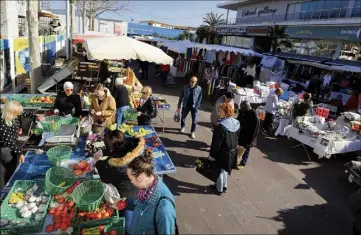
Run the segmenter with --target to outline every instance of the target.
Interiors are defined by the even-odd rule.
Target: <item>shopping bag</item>
[[[243,154],[245,153],[246,149],[242,146],[237,146],[237,166],[240,165],[240,164],[242,160]]]
[[[179,109],[175,111],[177,112],[174,113],[174,121],[176,122],[180,122],[180,113]]]
[[[214,161],[210,161],[209,159],[205,158],[198,158],[196,162],[196,170],[197,172],[213,182],[215,182],[216,183],[219,176],[221,170],[216,164]]]

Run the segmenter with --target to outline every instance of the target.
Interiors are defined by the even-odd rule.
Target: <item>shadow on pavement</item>
[[[175,141],[165,137],[161,137],[162,142],[166,148],[170,148],[174,147],[179,148],[192,149],[200,151],[204,151],[208,152],[210,147],[208,144],[201,141],[191,139],[184,141],[186,142],[180,141]],[[187,135],[189,135],[188,133]]]
[[[208,189],[209,186],[204,186],[182,181],[180,181],[167,175],[165,178],[164,176],[164,180],[166,184],[170,189],[173,194],[173,195],[178,196],[182,194],[183,193],[202,194],[211,194]]]
[[[168,151],[167,151],[172,160],[172,161],[176,167],[189,168],[195,168],[195,163],[198,157],[183,154],[175,151],[170,150]]]
[[[272,218],[276,221],[283,222],[284,224],[284,228],[277,231],[279,235],[301,235],[305,234],[310,235],[336,235],[340,234],[347,235],[352,235],[352,220],[347,220],[347,218],[339,216],[339,211],[331,205],[327,204],[321,204],[323,205],[307,206],[299,206],[291,209],[287,209],[278,211],[279,216]]]

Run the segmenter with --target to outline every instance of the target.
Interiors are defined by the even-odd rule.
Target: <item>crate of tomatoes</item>
[[[124,234],[124,230],[125,224],[124,218],[118,218],[118,219],[110,223],[105,223],[101,221],[98,221],[91,225],[89,224],[82,224],[75,230],[74,231],[75,234],[86,235],[122,235]]]

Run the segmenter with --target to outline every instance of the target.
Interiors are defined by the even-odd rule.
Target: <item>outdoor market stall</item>
[[[306,145],[312,148],[314,153],[316,153],[320,158],[324,157],[329,158],[333,155],[336,154],[351,152],[361,150],[360,120],[361,116],[355,113],[345,113],[336,121],[325,121],[325,117],[314,116],[302,117],[297,120],[294,124],[287,127],[287,136],[300,142],[303,147]],[[309,158],[309,155],[306,148],[305,149]]]
[[[117,231],[110,234],[124,234],[124,218],[120,217],[117,209],[124,209],[124,198],[110,203],[111,199],[107,198],[111,194],[108,186],[98,181],[99,177],[94,170],[93,152],[88,150],[94,139],[94,134],[79,137],[75,150],[73,150],[67,146],[59,146],[54,148],[62,148],[62,154],[51,149],[45,152],[39,150],[26,152],[24,163],[19,165],[11,178],[1,192],[1,198],[5,199],[2,204],[1,209],[2,224],[0,228],[0,232],[8,233],[12,232],[19,233],[29,232],[35,234],[50,233],[59,234],[63,232],[79,234],[82,229],[103,226],[106,232]],[[145,140],[145,149],[152,148],[153,154],[154,172],[159,175],[167,174],[176,172],[176,168],[157,134],[152,126],[131,126],[123,125],[121,129],[125,134],[126,138],[130,138],[135,135],[143,136]],[[101,215],[96,218],[91,216],[96,208],[101,208],[97,213]],[[98,199],[94,202],[90,203],[92,199],[86,196],[87,192]],[[90,202],[85,205],[81,203],[83,200]],[[81,220],[85,216],[88,220]],[[57,220],[61,222],[58,227]],[[55,174],[60,179],[54,178]],[[88,191],[90,186],[93,191]],[[81,175],[77,172],[81,170]]]

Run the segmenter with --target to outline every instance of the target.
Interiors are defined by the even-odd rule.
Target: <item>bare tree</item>
[[[30,73],[31,85],[31,93],[37,93],[37,89],[40,84],[42,80],[42,73],[40,53],[39,33],[38,32],[39,27],[38,16],[38,2],[31,0],[27,0],[27,14],[28,28],[29,50],[29,55],[31,71]]]
[[[77,7],[83,18],[83,26],[85,29],[85,16],[89,21],[89,30],[94,31],[94,21],[97,17],[106,12],[118,12],[122,10],[126,7],[129,2],[130,1],[122,1],[104,0],[100,1],[88,0],[71,0],[76,2]]]

